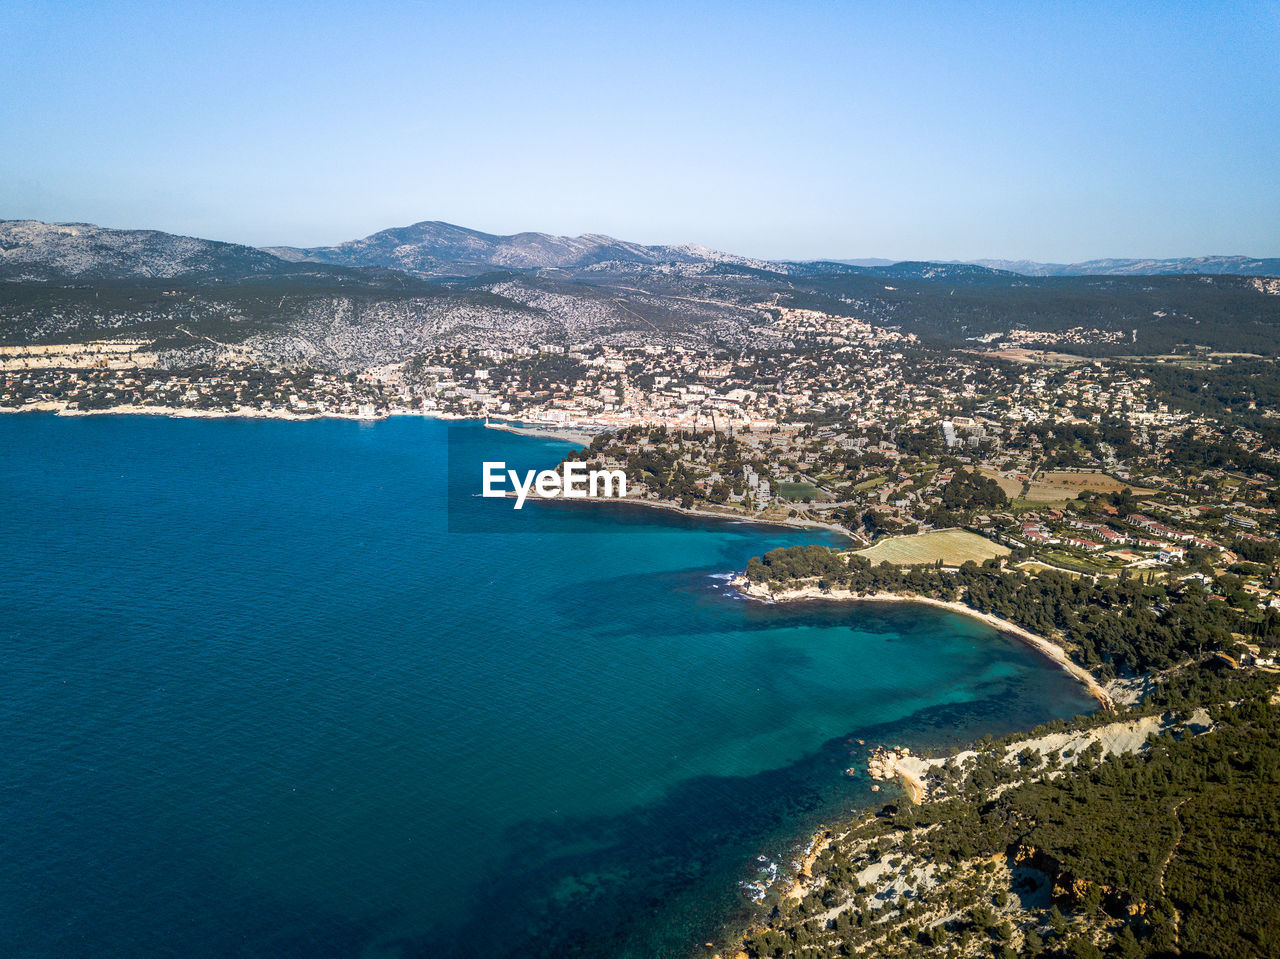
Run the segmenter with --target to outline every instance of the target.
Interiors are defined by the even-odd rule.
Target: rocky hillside
[[[49,224],[30,220],[0,221],[0,280],[54,283],[208,277],[236,279],[275,272],[287,265],[273,255],[251,247],[145,230],[115,230],[82,223]]]
[[[969,264],[914,262],[862,266],[832,262],[768,263],[690,246],[646,246],[594,235],[569,238],[530,233],[501,237],[439,223],[423,223],[330,248],[265,250],[151,231],[118,231],[82,224],[0,221],[0,343],[65,342],[105,335],[137,337],[174,345],[185,355],[194,343],[241,343],[252,336],[264,362],[307,361],[342,368],[411,358],[423,349],[454,343],[501,349],[576,343],[739,349],[748,346],[790,347],[795,344],[765,337],[779,307],[800,308],[898,329],[933,347],[995,348],[1002,342],[1095,355],[1211,351],[1277,353],[1280,301],[1270,280],[1239,276],[1030,276]]]
[[[607,263],[652,265],[732,262],[746,264],[766,264],[696,246],[646,246],[596,234],[568,237],[529,232],[506,236],[489,234],[438,221],[424,221],[409,226],[390,229],[334,246],[302,249],[287,247],[269,248],[269,252],[287,260],[331,263],[352,266],[379,266],[427,276],[464,275],[499,269],[532,270],[547,268],[572,271]]]
[[[819,832],[801,858],[793,883],[756,891],[767,909],[741,942],[729,942],[720,955],[751,959],[834,959],[848,956],[1085,959],[1135,959],[1176,957],[1280,957],[1280,922],[1273,904],[1276,872],[1280,712],[1272,676],[1238,678],[1200,664],[1164,678],[1144,704],[1114,723],[1098,716],[1041,728],[1028,739],[1011,738],[934,760],[916,761],[915,798],[903,797],[872,815]]]

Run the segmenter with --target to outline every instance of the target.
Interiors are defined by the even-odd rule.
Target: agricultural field
[[[1001,350],[986,351],[986,355],[996,357],[1018,363],[1040,366],[1057,367],[1064,367],[1078,366],[1088,362],[1088,358],[1079,355],[1040,350],[1021,348],[1009,348]]]
[[[982,536],[961,529],[948,529],[886,539],[869,548],[854,553],[869,560],[873,565],[883,562],[899,565],[933,564],[940,560],[946,566],[958,566],[970,560],[980,563],[988,559],[998,558],[1009,554],[1011,550]]]
[[[1104,562],[1098,559],[1083,556],[1061,550],[1046,550],[1038,554],[1043,560],[1059,568],[1072,570],[1088,574],[1095,574],[1109,571],[1115,568],[1116,564]]]
[[[1036,504],[1061,503],[1076,499],[1083,492],[1118,492],[1128,486],[1135,496],[1150,495],[1155,491],[1132,486],[1103,472],[1050,471],[1037,474],[1023,498],[1026,502]]]

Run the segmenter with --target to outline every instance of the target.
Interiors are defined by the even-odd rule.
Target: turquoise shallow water
[[[753,878],[756,854],[784,860],[805,828],[875,801],[865,779],[844,777],[854,739],[943,745],[1092,708],[1066,674],[980,623],[936,610],[899,605],[774,607],[736,599],[721,577],[764,550],[825,537],[738,524],[706,523],[640,507],[530,505],[517,516],[506,503],[463,497],[452,510],[484,510],[490,533],[450,533],[444,489],[447,468],[468,482],[482,459],[551,466],[567,447],[463,424],[401,418],[377,423],[0,416],[0,556],[0,818],[0,954],[7,956],[680,956],[749,906],[737,883]]]

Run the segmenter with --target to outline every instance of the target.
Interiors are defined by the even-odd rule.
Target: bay
[[[0,416],[0,737],[0,953],[9,956],[682,956],[754,907],[739,885],[758,878],[758,855],[783,867],[814,825],[886,801],[842,769],[861,760],[856,738],[928,748],[1001,733],[1093,708],[1076,682],[1039,655],[971,618],[909,604],[772,606],[739,599],[724,577],[771,547],[838,540],[830,534],[698,519],[637,506],[530,503],[517,514],[506,502],[446,496],[448,482],[479,485],[480,459],[550,467],[571,447],[464,424],[403,417],[377,422]]]

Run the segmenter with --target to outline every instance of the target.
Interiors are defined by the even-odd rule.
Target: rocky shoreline
[[[925,795],[925,789],[918,770],[906,761],[912,756],[908,747],[876,747],[867,761],[867,773],[870,778],[878,781],[891,780],[896,777],[901,778],[910,795],[912,802],[916,804],[923,802]],[[878,791],[879,786],[872,786],[873,791]]]

